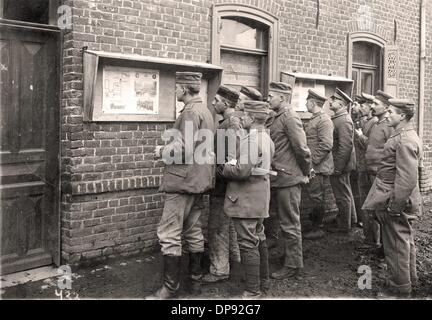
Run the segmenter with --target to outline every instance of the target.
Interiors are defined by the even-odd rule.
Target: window
[[[231,87],[239,89],[242,85],[253,87],[263,92],[267,84],[265,75],[265,71],[268,67],[268,27],[252,20],[241,18],[232,17],[222,18],[221,41],[221,58],[220,65],[224,68],[223,83]]]
[[[223,74],[222,83],[231,87],[239,89],[242,86],[248,86],[253,87],[266,94],[269,81],[276,81],[277,71],[277,65],[278,23],[277,19],[268,13],[247,6],[235,5],[214,5],[212,48],[212,63],[218,65],[222,66],[224,70]]]
[[[353,94],[360,94],[363,92],[371,94],[375,94],[376,90],[382,89],[382,48],[375,44],[364,41],[353,42],[352,51],[352,71],[351,76],[354,82],[353,87]]]
[[[248,49],[254,49],[267,51],[268,45],[268,27],[252,20],[236,17],[227,17],[222,19],[221,42],[221,46],[226,48],[233,47]]]
[[[56,25],[56,19],[57,9],[59,5],[59,0],[2,0],[0,3],[0,18],[10,20],[41,24],[49,24]]]

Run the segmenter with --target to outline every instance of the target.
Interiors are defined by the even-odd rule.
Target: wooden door
[[[37,267],[53,263],[59,264],[60,247],[58,198],[59,194],[59,107],[59,33],[48,29],[40,30],[23,26],[10,26],[0,25],[0,92],[1,123],[0,140],[0,186],[1,274],[5,274]]]

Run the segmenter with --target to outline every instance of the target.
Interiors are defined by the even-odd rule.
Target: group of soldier
[[[220,86],[212,103],[214,111],[221,119],[216,130],[214,116],[199,96],[202,74],[192,72],[176,72],[176,98],[185,104],[173,127],[183,133],[183,138],[175,139],[163,148],[156,148],[156,157],[163,157],[167,150],[180,150],[184,162],[166,164],[160,190],[165,192],[165,205],[157,232],[163,257],[163,285],[149,298],[164,299],[175,297],[180,287],[181,259],[187,252],[189,257],[189,289],[191,293],[199,294],[202,283],[212,283],[229,279],[231,262],[240,262],[244,273],[244,298],[258,298],[270,290],[270,277],[278,280],[297,277],[303,268],[302,238],[314,240],[324,237],[326,231],[349,235],[354,226],[362,226],[365,238],[363,247],[376,250],[383,248],[389,271],[388,289],[398,295],[409,295],[417,278],[412,223],[420,207],[420,195],[418,185],[418,168],[422,155],[421,144],[411,121],[414,114],[414,103],[405,99],[396,99],[381,90],[374,96],[364,93],[353,99],[338,88],[329,99],[316,89],[309,89],[305,105],[312,116],[305,124],[290,104],[293,88],[289,83],[270,82],[266,99],[254,88],[242,86],[240,92],[225,85]],[[209,163],[186,162],[190,154],[185,147],[186,126],[197,132],[201,128],[226,133],[221,136],[215,133],[213,153],[208,151]],[[266,236],[273,225],[281,234],[278,240],[284,245],[282,267],[270,275],[269,268],[269,253]],[[204,208],[202,198],[204,194],[210,194],[210,209],[208,231],[209,273],[203,275],[202,262],[204,250],[204,237],[200,218]],[[324,228],[326,179],[330,180],[338,211],[335,225]],[[309,216],[313,228],[303,236],[300,215],[302,189],[307,194],[313,207]],[[357,204],[353,196],[351,179],[359,194]],[[204,141],[194,141],[192,151],[197,150]],[[322,108],[328,103],[332,116]],[[270,209],[270,201],[276,209],[276,216]]]

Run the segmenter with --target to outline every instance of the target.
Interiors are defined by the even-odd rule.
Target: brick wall
[[[73,30],[64,34],[62,110],[62,154],[62,255],[64,259],[72,262],[119,253],[132,253],[142,250],[151,250],[157,242],[156,226],[160,217],[163,201],[157,189],[163,164],[153,160],[150,154],[156,145],[163,145],[159,134],[173,123],[83,123],[83,95],[82,54],[80,50],[84,45],[93,50],[127,53],[206,62],[210,60],[211,40],[211,8],[214,3],[227,3],[220,0],[65,0],[73,9]],[[346,76],[347,62],[347,35],[364,0],[351,0],[321,1],[319,25],[316,29],[317,2],[310,0],[230,0],[229,3],[243,4],[265,10],[277,16],[280,22],[279,70],[305,72]],[[401,64],[399,86],[400,96],[418,100],[419,0],[409,0],[402,3],[382,1],[367,1],[371,9],[373,30],[382,34],[392,44],[394,33],[394,18],[397,22],[397,44],[400,49]],[[428,59],[427,107],[432,103],[432,65]],[[430,148],[431,126],[426,125],[427,135],[425,141],[429,167],[432,153]],[[429,57],[431,50],[431,32],[429,32],[428,51]],[[432,116],[426,112],[426,122],[432,124]],[[431,30],[430,18],[427,26]]]
[[[425,101],[424,124],[424,135],[423,144],[425,156],[424,166],[426,172],[425,177],[427,178],[431,176],[432,170],[432,99],[432,4],[430,1],[426,1],[426,55],[425,78]],[[432,191],[431,179],[424,182],[425,185],[424,190],[428,192]]]

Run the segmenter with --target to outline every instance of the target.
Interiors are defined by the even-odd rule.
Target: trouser
[[[230,271],[230,255],[232,261],[240,262],[240,254],[237,240],[237,236],[232,219],[226,215],[223,209],[224,201],[224,197],[211,196],[210,199],[210,210],[208,230],[208,241],[210,265],[210,273],[218,276],[229,275]]]
[[[354,198],[357,217],[357,221],[365,224],[367,219],[368,219],[367,214],[364,210],[361,209],[363,204],[367,197],[369,191],[372,185],[370,182],[369,175],[364,171],[352,171],[351,174],[351,183],[352,191]]]
[[[361,206],[358,212],[362,212],[363,231],[365,238],[365,243],[373,245],[379,245],[381,241],[380,240],[380,227],[378,222],[374,217],[375,214],[374,211],[368,210],[362,210]],[[374,176],[371,175],[365,171],[361,171],[359,174],[359,178],[358,182],[360,193],[362,206],[368,194],[373,183]]]
[[[380,224],[376,219],[375,215],[375,211],[368,211],[369,215],[370,218],[371,216],[371,229],[372,237],[371,235],[372,244],[378,245],[383,244],[382,239],[382,232],[381,230],[382,228]],[[367,175],[368,174],[371,185],[373,184],[376,177],[376,173],[372,171],[368,171]]]
[[[356,217],[355,204],[354,199],[351,188],[350,181],[350,173],[343,173],[339,175],[331,175],[330,180],[331,184],[339,212],[337,219],[338,227],[347,231],[351,229],[352,223],[356,223],[355,222],[352,217]]]
[[[360,182],[359,171],[355,170],[350,172],[350,180],[351,190],[353,195],[355,208],[356,208],[356,211],[358,222],[363,222],[363,217],[361,209],[362,201],[361,191],[360,188],[359,184]],[[356,221],[352,219],[352,223],[355,223]]]
[[[320,227],[323,225],[323,221],[325,212],[324,201],[324,182],[325,176],[321,175],[322,174],[317,174],[314,178],[310,179],[309,184],[304,185],[304,189],[308,195],[310,199],[313,206],[313,210],[311,216],[311,220],[315,228],[316,227]]]
[[[301,189],[300,185],[275,189],[276,193],[278,208],[279,220],[285,247],[284,251],[285,255],[284,266],[295,268],[303,268],[302,241],[300,215]]]
[[[204,239],[202,231],[200,218],[202,209],[200,203],[202,194],[187,194],[165,193],[165,202],[161,220],[158,227],[157,232],[161,249],[163,255],[178,256],[182,256],[182,236],[189,252],[196,253],[204,252]]]
[[[260,293],[260,285],[262,280],[260,276],[265,276],[268,278],[268,255],[261,255],[262,249],[262,244],[266,241],[263,223],[263,219],[257,218],[232,218],[237,234],[239,247],[241,256],[241,263],[245,273],[245,290],[254,293]],[[262,274],[263,272],[267,272],[267,275]]]
[[[414,241],[414,231],[412,227],[412,217],[404,213],[399,216],[392,216],[386,211],[380,214],[387,214],[385,221],[382,226],[382,237],[385,256],[386,261],[391,278],[390,284],[401,293],[407,293],[411,292],[411,282],[417,280],[416,263],[416,249]]]
[[[265,232],[267,240],[277,241],[279,239],[280,231],[280,225],[278,215],[277,202],[276,197],[272,195],[271,197],[269,213],[269,217],[265,219],[264,220]]]

